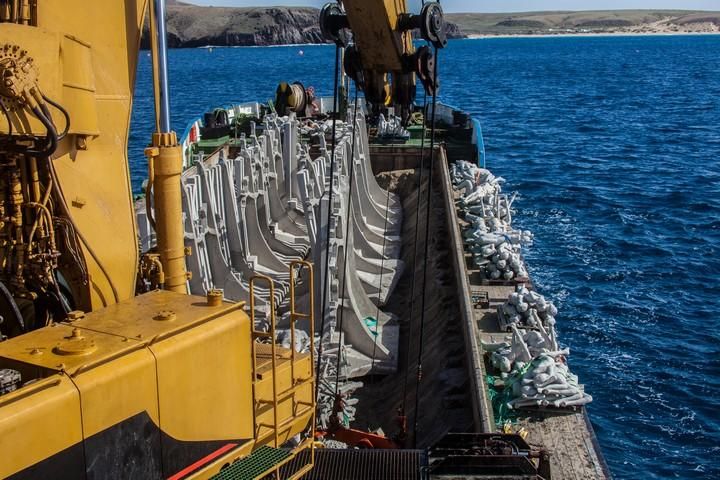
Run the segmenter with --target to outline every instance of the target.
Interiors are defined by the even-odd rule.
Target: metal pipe
[[[152,147],[146,149],[146,155],[154,170],[153,201],[158,250],[165,274],[165,289],[182,293],[187,293],[186,285],[187,279],[186,270],[184,240],[184,230],[182,212],[182,191],[181,178],[183,163],[182,154],[174,132],[153,135]]]
[[[171,132],[170,121],[169,90],[168,82],[167,59],[166,10],[166,4],[165,0],[152,0],[150,9],[151,21],[151,47],[153,55],[153,76],[155,91],[156,121],[156,127],[159,133],[167,133]]]
[[[29,2],[26,0],[20,0],[20,14],[19,23],[23,25],[29,25],[31,20],[31,11]]]
[[[150,148],[146,149],[152,179],[154,215],[158,250],[165,275],[165,289],[187,294],[186,281],[184,238],[182,211],[182,192],[181,177],[183,166],[182,153],[175,133],[171,130],[167,62],[166,13],[166,0],[151,0],[150,7],[151,46],[153,57],[153,76],[156,130]]]

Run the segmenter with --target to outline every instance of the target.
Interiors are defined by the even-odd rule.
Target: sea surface
[[[624,479],[675,478],[720,478],[720,61],[720,36],[641,36],[633,37],[529,38],[454,40],[439,56],[442,87],[440,100],[471,112],[482,121],[489,168],[508,180],[507,188],[519,191],[515,223],[534,232],[536,240],[525,256],[538,288],[559,306],[558,327],[563,342],[571,347],[571,365],[595,400],[588,410],[613,476]],[[169,54],[173,127],[181,134],[189,121],[216,105],[272,98],[277,82],[299,80],[315,87],[320,95],[332,95],[332,46],[295,46],[291,47],[172,50]],[[146,168],[142,152],[153,126],[149,57],[142,51],[130,140],[133,183],[138,190]]]

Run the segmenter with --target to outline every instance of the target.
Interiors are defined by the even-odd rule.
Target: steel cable
[[[334,177],[335,163],[336,131],[336,127],[338,104],[339,64],[340,52],[340,48],[336,46],[334,70],[333,101],[333,112],[331,150],[331,156],[329,174],[329,197],[327,217],[325,254],[326,256],[324,270],[321,274],[321,281],[323,281],[323,288],[321,298],[322,305],[321,310],[320,340],[318,348],[318,358],[316,364],[316,375],[320,376],[320,369],[323,351],[323,340],[325,325],[325,318],[327,303],[328,277],[330,246],[330,235],[331,227]],[[315,381],[315,398],[317,399],[319,391],[319,381]],[[322,273],[324,273],[324,280],[322,274]]]
[[[349,185],[348,202],[345,223],[346,228],[343,267],[342,285],[340,291],[340,296],[344,295],[347,275],[348,241],[350,226],[349,220],[352,207],[352,197],[354,181],[354,159],[356,136],[356,122],[358,103],[358,89],[356,84],[355,89],[352,128],[352,140],[349,173]],[[340,375],[340,371],[342,340],[344,313],[345,307],[341,304],[340,309],[338,327],[337,329],[339,333],[338,350],[336,369],[335,396],[337,396]]]
[[[425,152],[424,154],[427,123],[425,116],[427,109],[427,91],[425,91],[423,102],[423,124],[418,171],[416,186],[417,197],[416,198],[416,216],[413,249],[412,277],[410,299],[409,331],[408,334],[406,352],[406,364],[403,389],[403,394],[402,411],[407,412],[406,407],[408,384],[410,365],[410,348],[413,335],[413,317],[415,297],[416,283],[417,249],[422,191],[422,179],[425,166]]]
[[[418,342],[419,346],[418,354],[417,385],[415,397],[414,419],[413,430],[413,448],[417,447],[417,432],[419,412],[419,403],[422,374],[423,341],[424,331],[426,294],[428,262],[429,238],[431,214],[431,208],[433,189],[433,169],[435,157],[436,110],[437,108],[437,91],[434,90],[432,100],[431,131],[430,156],[430,161],[428,173],[428,186],[425,233],[423,279],[422,287],[421,310],[420,326]],[[435,60],[433,68],[433,84],[437,86],[438,49],[434,48]]]

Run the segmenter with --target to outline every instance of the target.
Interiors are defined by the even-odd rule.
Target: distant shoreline
[[[446,13],[445,18],[448,38],[527,38],[532,37],[701,34],[720,31],[720,12],[692,10],[601,10],[597,11],[566,11],[487,13]],[[196,6],[176,0],[168,4],[167,37],[170,48],[194,48],[206,46],[285,46],[323,43],[324,38],[318,22],[320,10],[310,7],[214,7]],[[146,28],[141,45],[149,49],[149,32]]]
[[[582,37],[620,37],[677,36],[707,36],[720,35],[720,32],[618,32],[614,33],[610,32],[605,32],[601,33],[576,33],[542,34],[470,34],[465,37],[451,39],[451,41],[458,40],[510,39],[515,38],[559,38]],[[205,45],[190,48],[201,49],[216,49],[253,48],[297,47],[328,46],[334,45],[331,43],[291,43],[289,44],[257,45]],[[189,47],[175,47],[179,50],[187,49]]]
[[[469,34],[463,39],[481,39],[504,38],[547,38],[560,37],[564,38],[571,37],[604,37],[659,36],[703,36],[720,35],[720,31],[716,32],[603,32],[593,33],[589,32],[577,33],[564,33],[550,34],[546,33],[530,34]]]

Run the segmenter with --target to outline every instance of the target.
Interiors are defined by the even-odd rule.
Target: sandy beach
[[[676,36],[699,35],[720,35],[720,31],[712,32],[607,32],[589,33],[585,32],[571,33],[558,33],[554,34],[550,33],[526,34],[473,34],[467,35],[466,39],[481,39],[504,38],[551,38],[556,37],[560,38],[565,37],[611,37],[634,36]]]

